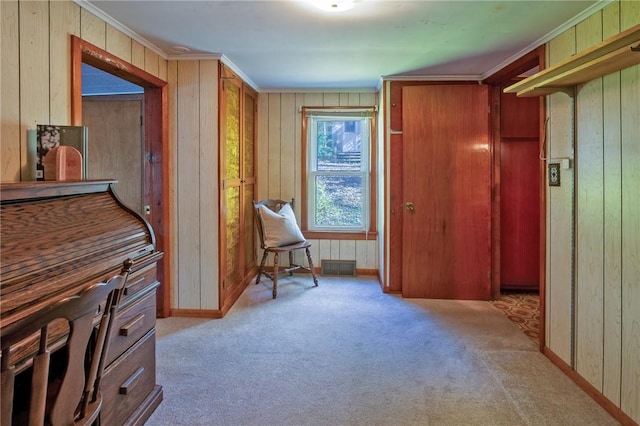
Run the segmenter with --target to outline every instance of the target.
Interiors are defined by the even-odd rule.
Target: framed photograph
[[[36,180],[44,180],[44,158],[50,150],[61,145],[66,146],[70,146],[78,150],[82,156],[82,176],[85,180],[87,176],[88,150],[88,130],[86,126],[69,126],[44,124],[42,125],[37,125],[36,132],[36,168],[35,172],[36,176]]]

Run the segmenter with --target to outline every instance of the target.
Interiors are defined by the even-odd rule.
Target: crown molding
[[[389,76],[383,76],[382,79],[384,81],[476,81],[480,82],[482,79],[482,75],[393,75]]]
[[[269,87],[258,90],[259,93],[377,93],[378,89],[375,87],[358,87],[346,88],[342,87],[338,88],[326,88],[324,87],[320,88],[308,87],[274,88],[267,88]]]
[[[95,15],[107,23],[125,34],[134,40],[153,51],[164,59],[168,59],[167,53],[127,27],[113,18],[91,3],[86,0],[71,0],[78,5]]]
[[[503,68],[519,59],[528,53],[551,40],[590,16],[606,7],[610,4],[615,2],[617,0],[600,0],[560,26],[553,30],[502,62],[484,73],[481,78],[483,80],[499,71]]]
[[[258,85],[249,77],[242,71],[228,58],[222,53],[220,61],[228,67],[237,75],[243,80],[243,82],[247,84],[257,92],[261,91]]]
[[[188,53],[186,54],[178,54],[168,55],[166,59],[174,61],[187,60],[221,60],[224,55],[219,53]]]

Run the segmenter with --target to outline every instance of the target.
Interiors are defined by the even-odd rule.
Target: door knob
[[[411,211],[412,213],[415,210],[414,205],[412,202],[406,202],[406,206],[407,210]]]

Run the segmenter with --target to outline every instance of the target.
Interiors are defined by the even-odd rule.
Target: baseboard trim
[[[634,420],[625,413],[616,405],[574,370],[549,348],[545,346],[542,352],[547,358],[591,397],[596,402],[601,406],[619,422],[624,426],[640,426]]]
[[[170,316],[175,317],[182,317],[205,318],[214,318],[216,319],[223,318],[223,313],[219,310],[195,309],[171,309]]]

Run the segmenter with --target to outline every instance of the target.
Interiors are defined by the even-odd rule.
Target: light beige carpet
[[[303,274],[279,280],[278,298],[272,301],[269,280],[257,286],[251,284],[225,318],[217,320],[170,318],[158,322],[157,382],[164,387],[164,400],[149,420],[147,425],[297,425],[612,425],[617,423],[598,405],[537,351],[535,344],[489,302],[409,299],[383,294],[375,278],[352,279],[320,277],[319,287],[313,287],[311,279]]]

